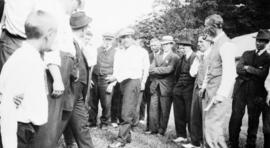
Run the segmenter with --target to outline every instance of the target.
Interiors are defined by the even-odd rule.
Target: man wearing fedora
[[[107,91],[111,91],[112,85],[115,85],[116,81],[120,83],[120,87],[122,95],[122,108],[121,117],[123,121],[120,125],[119,130],[118,137],[116,141],[109,145],[110,148],[114,148],[123,147],[127,143],[131,143],[131,127],[135,124],[136,120],[137,114],[136,108],[138,104],[139,95],[141,90],[141,86],[144,86],[148,76],[149,62],[148,54],[146,50],[137,45],[134,37],[135,31],[130,28],[126,28],[119,31],[118,36],[121,48],[115,54],[113,71],[113,75],[107,77],[107,81],[111,84],[108,87]]]
[[[190,68],[190,75],[192,76],[196,76],[196,79],[194,83],[194,86],[192,98],[190,116],[190,143],[185,144],[181,145],[186,148],[196,148],[200,147],[201,144],[203,144],[203,116],[202,103],[204,98],[203,94],[199,94],[202,87],[204,78],[206,73],[207,65],[209,61],[209,54],[211,50],[212,45],[212,41],[208,40],[204,34],[200,35],[198,39],[198,43],[199,51],[197,51],[196,56],[193,63]]]
[[[254,50],[244,52],[237,66],[238,77],[236,78],[236,82],[234,86],[233,98],[231,119],[230,120],[229,129],[230,141],[232,148],[239,148],[239,134],[241,130],[242,120],[245,113],[245,108],[247,105],[248,117],[248,127],[246,145],[247,148],[256,148],[256,137],[259,123],[259,119],[262,112],[263,118],[263,122],[264,142],[265,140],[264,147],[266,148],[270,147],[270,108],[266,104],[267,91],[264,85],[267,76],[269,72],[270,60],[270,54],[266,50],[266,46],[270,40],[270,32],[265,29],[260,29],[256,37],[256,49]]]
[[[178,61],[178,57],[174,52],[173,54],[172,48],[174,44],[174,40],[172,36],[163,36],[161,41],[163,52],[155,57],[154,60],[151,65],[149,71],[150,76],[151,74],[152,82],[150,88],[151,97],[150,104],[150,109],[149,113],[150,117],[149,122],[149,129],[152,135],[153,134],[157,134],[164,135],[166,131],[169,118],[170,111],[172,102],[172,91],[174,83],[174,73],[176,65]]]
[[[175,125],[177,137],[177,138],[173,141],[177,143],[182,142],[186,142],[187,140],[187,132],[186,130],[188,125],[188,129],[190,132],[190,114],[192,98],[192,94],[194,85],[195,78],[193,74],[191,77],[190,70],[191,66],[193,63],[196,56],[195,52],[193,52],[191,39],[187,38],[185,38],[179,41],[179,48],[183,55],[180,59],[176,67],[175,75],[176,79],[176,83],[173,89],[173,97],[174,113]]]
[[[79,148],[93,148],[94,146],[91,139],[90,130],[87,126],[88,122],[88,112],[85,105],[87,105],[86,99],[87,91],[89,83],[88,79],[89,73],[89,69],[86,58],[83,52],[83,49],[86,41],[85,38],[89,24],[93,20],[86,15],[84,11],[77,11],[71,15],[70,22],[71,27],[73,31],[74,37],[74,44],[76,51],[76,59],[75,68],[76,80],[72,82],[71,86],[73,87],[74,95],[74,107],[72,111],[69,115],[69,119],[64,134],[66,144],[68,148],[72,148],[73,140],[73,136],[76,141]]]
[[[110,33],[106,33],[104,34],[103,35],[103,43],[97,50],[97,63],[94,67],[93,71],[92,78],[94,85],[91,92],[91,97],[89,101],[91,109],[90,109],[89,113],[91,117],[89,119],[90,125],[94,126],[97,122],[98,106],[99,101],[101,102],[102,112],[102,114],[100,118],[100,125],[101,129],[102,127],[110,125],[111,111],[111,104],[112,100],[113,92],[106,92],[106,90],[109,84],[107,83],[106,78],[111,75],[113,74],[113,67],[114,57],[116,50],[116,48],[114,44],[115,39],[114,34]]]

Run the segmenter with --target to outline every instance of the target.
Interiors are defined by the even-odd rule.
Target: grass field
[[[132,141],[131,143],[126,145],[126,148],[181,148],[181,146],[174,143],[172,141],[175,137],[173,110],[173,107],[171,110],[170,118],[167,131],[164,137],[160,137],[151,135],[147,135],[143,134],[143,130],[145,127],[145,125],[140,125],[138,130],[134,132],[132,132]],[[117,135],[118,133],[118,128],[112,128],[112,127],[107,130],[101,130],[96,128],[91,129],[91,134],[95,148],[107,148],[108,144],[110,144]],[[247,128],[247,116],[246,113],[243,119],[242,126],[240,136],[240,148],[244,148],[245,142],[246,144]],[[263,148],[263,141],[262,124],[262,120],[260,120],[260,124],[257,136],[257,148]],[[227,114],[225,115],[228,120],[227,120],[229,123],[229,119],[231,114],[231,106],[228,106],[227,110]],[[266,81],[267,86],[270,86],[270,76]],[[64,142],[60,142],[60,146],[57,148],[64,148],[63,143]],[[228,122],[224,129],[228,130]],[[226,137],[228,140],[228,132],[226,132]]]
[[[175,137],[174,123],[173,112],[173,108],[172,108],[169,122],[167,131],[164,137],[163,136],[145,135],[143,132],[144,127],[145,129],[145,125],[139,125],[139,128],[136,129],[136,131],[132,131],[132,141],[131,143],[126,145],[126,148],[181,148],[181,146],[174,143],[172,141]],[[107,148],[108,144],[110,144],[116,137],[118,132],[118,128],[115,128],[111,127],[106,130],[102,130],[97,128],[92,128],[91,130],[91,134],[95,148]],[[247,131],[247,116],[245,115],[245,116],[243,120],[242,132],[241,130],[240,141],[241,147],[244,147],[246,136]],[[262,127],[260,122],[260,126],[257,137],[257,148],[263,148],[263,140]],[[228,106],[228,111],[226,115],[227,121],[229,121],[229,119],[231,111],[231,106]],[[63,144],[64,143],[60,142],[60,146],[57,148],[64,148]],[[223,127],[227,129],[228,125],[227,127]],[[228,135],[225,136],[228,137]]]

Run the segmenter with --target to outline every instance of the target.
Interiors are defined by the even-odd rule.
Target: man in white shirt
[[[223,124],[228,120],[225,115],[227,112],[228,106],[230,106],[229,100],[232,96],[232,93],[236,75],[235,56],[233,53],[237,50],[235,45],[229,41],[230,40],[224,32],[222,28],[223,24],[223,20],[221,16],[216,14],[208,16],[205,20],[205,31],[208,39],[214,41],[213,46],[209,56],[209,60],[212,61],[208,63],[206,75],[205,79],[206,81],[205,93],[205,98],[207,103],[207,107],[204,107],[205,119],[204,123],[205,127],[205,133],[206,146],[212,148],[220,147],[223,148],[227,148],[227,145],[225,141],[224,130]]]
[[[148,52],[139,46],[137,46],[134,37],[135,32],[132,28],[127,28],[120,31],[118,35],[120,41],[120,45],[124,48],[118,50],[115,54],[113,72],[113,76],[108,77],[108,82],[116,83],[115,80],[119,82],[122,95],[123,95],[122,102],[122,116],[123,121],[120,126],[119,131],[118,137],[116,141],[109,145],[110,148],[116,148],[124,146],[127,143],[131,143],[131,134],[130,130],[135,121],[137,115],[136,108],[138,103],[139,95],[142,87],[143,89],[148,76],[149,61],[148,56],[146,59],[144,52]]]
[[[15,51],[13,55],[9,59],[4,66],[1,73],[0,78],[1,110],[1,131],[3,146],[5,148],[24,148],[28,147],[32,144],[35,134],[37,131],[38,126],[45,124],[48,119],[48,103],[47,99],[48,89],[46,83],[45,65],[43,59],[44,53],[49,51],[56,35],[57,27],[56,20],[46,12],[39,10],[31,13],[26,20],[25,27],[25,32],[27,39],[22,45],[22,47]],[[12,101],[15,97],[15,103]]]
[[[180,40],[180,42],[178,42],[180,50],[183,54],[177,64],[175,72],[176,82],[173,89],[173,100],[174,112],[175,126],[177,137],[177,138],[173,140],[173,141],[177,143],[182,142],[186,142],[187,140],[187,126],[190,133],[190,115],[192,98],[192,94],[194,86],[195,77],[191,75],[190,74],[190,69],[192,64],[193,64],[196,57],[196,53],[194,52],[193,51],[192,46],[193,46],[191,41],[189,38],[185,38]]]

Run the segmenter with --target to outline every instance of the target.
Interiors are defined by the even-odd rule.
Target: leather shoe
[[[125,143],[117,141],[114,142],[107,147],[109,148],[120,148],[125,146]]]

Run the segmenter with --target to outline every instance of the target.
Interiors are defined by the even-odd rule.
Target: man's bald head
[[[29,39],[39,39],[43,36],[47,34],[56,33],[58,25],[57,25],[56,21],[53,16],[46,12],[41,10],[36,10],[38,11],[34,11],[29,14],[27,20],[26,18],[25,27],[25,32],[28,40]]]

